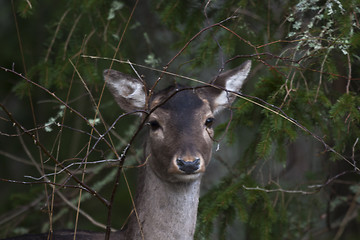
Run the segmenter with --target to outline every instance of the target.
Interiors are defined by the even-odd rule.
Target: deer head
[[[141,80],[111,69],[104,71],[104,78],[109,89],[122,109],[128,112],[143,110],[143,118],[147,118],[147,122],[149,134],[145,144],[145,152],[150,168],[160,179],[170,182],[186,182],[200,179],[206,168],[209,162],[211,157],[213,137],[213,131],[212,126],[216,116],[223,109],[230,106],[236,97],[231,92],[238,92],[243,84],[250,70],[251,65],[251,61],[247,61],[240,66],[221,74],[212,81],[213,86],[208,85],[199,87],[191,88],[180,86],[173,86],[149,96],[149,93],[144,84]]]

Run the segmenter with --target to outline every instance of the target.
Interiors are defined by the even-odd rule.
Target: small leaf
[[[115,18],[115,11],[122,9],[124,5],[124,3],[117,1],[113,1],[111,5],[107,19],[107,20],[111,20],[111,19]]]

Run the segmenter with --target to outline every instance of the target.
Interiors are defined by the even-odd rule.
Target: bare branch
[[[281,188],[277,189],[266,189],[258,187],[248,187],[244,185],[243,184],[243,188],[246,190],[258,191],[262,191],[267,193],[280,192],[293,194],[297,194],[308,195],[317,193],[319,191],[314,191],[310,192],[299,190],[286,190]]]

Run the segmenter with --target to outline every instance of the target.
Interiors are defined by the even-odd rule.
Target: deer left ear
[[[214,114],[221,111],[225,108],[230,106],[236,97],[232,92],[239,92],[249,73],[251,68],[251,62],[252,61],[248,60],[238,67],[234,69],[225,72],[219,75],[213,82],[214,85],[219,87],[225,90],[215,89],[217,88],[206,89],[206,97],[209,101],[212,106]]]
[[[127,112],[130,112],[140,110],[144,110],[146,105],[147,92],[145,86],[142,81],[138,79],[123,73],[117,71],[115,70],[109,69],[104,71],[103,76],[108,88],[121,108]]]

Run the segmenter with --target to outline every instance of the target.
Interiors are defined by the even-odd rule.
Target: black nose
[[[185,161],[181,158],[177,158],[176,163],[180,170],[186,173],[187,174],[191,174],[198,170],[200,166],[200,158],[196,158],[192,161]]]

